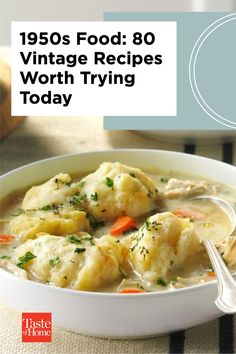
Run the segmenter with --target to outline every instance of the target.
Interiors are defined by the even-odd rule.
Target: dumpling
[[[93,173],[82,179],[83,186],[81,189],[81,194],[86,195],[85,210],[96,219],[111,220],[116,218],[121,215],[128,215],[132,217],[136,217],[151,211],[155,206],[157,195],[157,190],[154,181],[143,173],[140,169],[135,168],[118,163],[105,162],[101,164],[99,168]]]
[[[81,210],[81,206],[79,192],[79,187],[77,183],[72,183],[71,178],[68,174],[64,174],[60,173],[43,184],[33,187],[28,191],[26,193],[21,206],[23,213],[10,221],[10,232],[24,240],[36,237],[37,233],[42,232],[59,235],[74,233],[81,231],[89,232],[91,229],[89,220],[85,211]]]
[[[15,262],[27,272],[29,277],[45,283],[61,287],[66,287],[77,290],[95,291],[112,283],[121,279],[120,265],[127,259],[128,249],[121,243],[117,243],[115,238],[108,236],[104,236],[99,239],[93,238],[90,234],[82,233],[78,235],[73,235],[66,237],[44,234],[33,240],[29,240],[15,249]]]
[[[219,190],[219,185],[213,184],[214,183],[199,180],[195,181],[196,180],[182,180],[174,178],[171,178],[168,182],[166,186],[164,191],[161,194],[162,198],[174,199],[175,198],[182,198],[191,197],[197,195],[205,194],[206,195],[216,194]]]
[[[22,203],[22,209],[26,210],[30,210],[43,208],[46,206],[58,205],[63,204],[69,200],[69,198],[73,196],[78,190],[77,184],[72,182],[70,175],[61,173],[55,176],[46,182],[40,185],[31,187],[26,193]]]
[[[159,277],[165,277],[170,269],[184,261],[193,254],[200,251],[202,247],[194,232],[194,230],[189,219],[180,218],[169,212],[159,213],[150,217],[133,238],[130,250],[130,257],[134,270],[140,274],[145,282],[156,282]]]
[[[64,208],[53,210],[47,210],[27,211],[11,220],[10,225],[10,232],[23,240],[26,240],[30,238],[35,238],[37,233],[43,232],[56,235],[61,235],[73,233],[76,233],[80,231],[85,231],[89,232],[91,229],[89,220],[85,212],[78,210],[74,210],[73,207]]]

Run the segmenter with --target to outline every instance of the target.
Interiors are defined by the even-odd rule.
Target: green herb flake
[[[92,193],[90,197],[92,201],[98,201],[98,195],[96,191],[93,195]]]
[[[93,236],[89,235],[87,236],[83,236],[82,239],[84,241],[89,241],[91,245],[95,245],[94,239]]]
[[[59,185],[59,184],[68,186],[69,188],[71,186],[72,182],[73,181],[67,182],[65,182],[58,178],[56,178],[53,180],[55,184]]]
[[[91,216],[89,216],[89,219],[90,225],[93,229],[97,229],[96,228],[104,226],[104,221],[98,221]]]
[[[52,209],[51,205],[46,205],[41,208],[38,210],[46,211],[50,211]]]
[[[132,172],[129,173],[129,174],[131,177],[136,178],[135,174]]]
[[[151,223],[150,221],[146,220],[144,224],[147,230],[150,231],[150,227]]]
[[[67,280],[67,276],[66,275],[62,277],[65,278],[63,279]]]
[[[147,255],[148,253],[149,255],[149,251],[145,246],[141,246],[143,247],[140,247],[140,254],[142,254],[144,259],[144,261]]]
[[[169,177],[161,177],[160,180],[161,183],[167,183],[169,181]]]
[[[36,258],[36,256],[30,252],[26,252],[25,255],[18,258],[20,262],[16,265],[19,267],[23,269],[24,269],[24,265],[30,261],[31,260],[35,258]]]
[[[17,209],[16,210],[13,214],[10,215],[13,216],[18,216],[25,213],[25,210],[21,208],[19,208]]]
[[[75,235],[69,235],[71,236],[66,237],[67,241],[71,243],[81,243],[81,238]]]
[[[157,285],[163,286],[167,286],[167,283],[163,280],[164,279],[160,277],[158,278],[157,279]]]
[[[76,248],[74,251],[74,253],[79,253],[77,254],[84,253],[86,250],[86,248]]]
[[[4,255],[0,257],[2,259],[8,260],[12,258],[13,257],[6,255]]]
[[[77,205],[84,201],[86,199],[86,195],[81,195],[78,193],[74,195],[70,200],[70,204],[75,205]]]
[[[59,257],[54,257],[56,258],[53,258],[49,260],[49,264],[51,268],[55,267],[60,261]]]
[[[78,184],[79,189],[80,188],[83,188],[85,186],[86,182],[87,181],[80,181]]]
[[[174,285],[177,283],[178,279],[179,278],[175,277],[171,279],[171,284]]]
[[[55,205],[57,204],[53,204],[51,205],[46,205],[41,208],[39,208],[39,210],[47,212],[45,211],[53,211],[55,215],[56,214],[59,214],[59,206]]]
[[[108,187],[113,189],[113,187],[114,183],[112,179],[108,177],[106,177],[105,183]]]

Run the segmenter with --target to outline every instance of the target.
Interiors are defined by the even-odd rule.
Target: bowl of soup
[[[213,319],[221,315],[214,303],[217,293],[216,277],[201,241],[206,237],[212,239],[225,262],[232,272],[236,269],[236,235],[230,235],[231,218],[218,204],[205,199],[201,200],[196,196],[211,195],[226,200],[234,209],[236,205],[236,168],[218,161],[182,153],[153,150],[112,150],[61,156],[36,162],[1,176],[0,255],[0,276],[1,286],[0,301],[20,312],[51,312],[56,326],[83,334],[111,338],[130,338],[149,337],[187,328]]]

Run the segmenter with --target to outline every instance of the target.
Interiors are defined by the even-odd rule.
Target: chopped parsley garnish
[[[36,258],[36,256],[30,252],[26,252],[25,255],[18,258],[20,262],[16,265],[19,267],[23,269],[24,269],[24,265],[30,261],[31,260],[35,258]]]
[[[150,231],[150,228],[151,222],[147,220],[146,219],[145,223],[144,223],[147,230]]]
[[[174,285],[176,284],[178,280],[177,277],[175,277],[171,279],[171,284]]]
[[[83,242],[84,241],[90,241],[91,246],[92,245],[95,245],[93,238],[94,237],[90,235],[84,236],[80,236],[82,237],[75,235],[71,235],[66,238],[68,242],[73,243],[77,243],[79,244]]]
[[[157,279],[157,285],[166,286],[167,286],[167,283],[163,280],[164,279],[160,277],[158,278]]]
[[[67,276],[66,275],[62,277],[65,278],[63,279],[67,280]]]
[[[80,181],[78,184],[79,189],[80,188],[83,188],[85,186],[86,182],[87,181]]]
[[[51,205],[46,205],[41,208],[39,208],[39,210],[44,211],[53,211],[55,215],[56,214],[59,214],[59,206],[55,205],[57,204],[53,204]]]
[[[21,208],[19,208],[17,209],[16,210],[13,214],[10,215],[14,216],[18,216],[25,213],[25,210]]]
[[[142,254],[145,261],[145,259],[147,254],[149,254],[149,250],[144,246],[140,247],[140,254]]]
[[[59,257],[54,257],[56,258],[53,258],[49,260],[49,264],[51,268],[55,267],[60,261]]]
[[[94,236],[89,235],[87,236],[83,236],[82,239],[84,241],[90,241],[91,246],[92,245],[96,245],[95,244],[93,237]]]
[[[106,177],[105,183],[108,187],[113,189],[113,184],[114,184],[112,179],[108,177]]]
[[[99,221],[95,220],[92,216],[89,216],[89,218],[90,226],[94,229],[95,229],[101,226],[104,226],[104,221]]]
[[[70,199],[70,203],[73,205],[77,205],[79,204],[86,199],[86,195],[81,195],[78,193],[76,194]]]
[[[129,174],[131,177],[136,178],[135,174],[132,172],[129,173]]]
[[[161,177],[160,180],[161,183],[167,183],[169,181],[169,177]]]
[[[135,243],[130,249],[131,252],[135,251],[134,250],[138,245],[141,240],[144,236],[144,232],[145,224],[143,224],[143,225],[139,230],[137,234],[134,238]]]
[[[73,181],[67,182],[65,182],[58,178],[55,178],[54,181],[54,183],[58,184],[56,185],[60,184],[65,185],[69,187],[71,186],[72,182]]]
[[[72,236],[69,236],[66,238],[68,242],[73,243],[81,243],[82,242],[80,237],[75,235],[70,235]]]
[[[93,195],[92,193],[90,197],[91,197],[91,200],[96,201],[98,201],[98,195],[96,191]]]
[[[51,205],[46,205],[41,208],[40,209],[40,210],[45,211],[50,211],[52,209]]]
[[[81,253],[84,253],[86,250],[86,248],[76,248],[74,251],[74,253],[79,253],[77,254]]]
[[[4,255],[0,257],[2,259],[8,260],[11,259],[11,256]]]
[[[162,225],[162,223],[160,223],[154,220],[153,222],[152,220],[152,222],[147,219],[144,224],[144,227],[146,227],[147,231],[154,231],[152,230],[158,231],[158,226]]]

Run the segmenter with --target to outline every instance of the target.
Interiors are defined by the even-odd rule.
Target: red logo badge
[[[52,340],[52,317],[51,313],[22,313],[22,342],[51,342]]]

